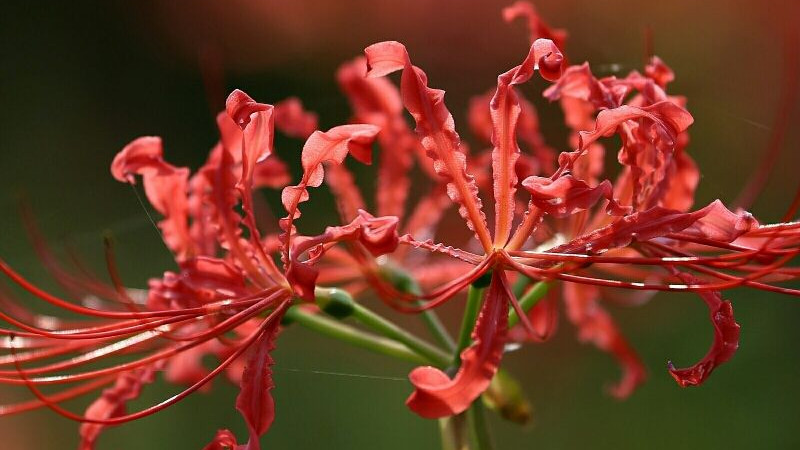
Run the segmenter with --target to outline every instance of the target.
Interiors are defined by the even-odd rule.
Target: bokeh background
[[[43,286],[54,287],[34,257],[18,217],[18,195],[29,197],[43,230],[58,249],[71,244],[95,267],[102,268],[102,234],[109,229],[115,236],[124,278],[136,287],[174,265],[130,188],[112,181],[108,169],[112,156],[131,139],[148,133],[163,136],[169,161],[197,168],[217,138],[212,117],[229,90],[240,87],[262,102],[273,102],[295,94],[320,115],[322,128],[345,122],[349,114],[346,99],[338,92],[333,75],[338,65],[375,41],[394,39],[406,42],[416,63],[427,70],[432,86],[447,89],[447,102],[466,137],[465,110],[470,96],[493,86],[496,75],[521,61],[528,42],[523,24],[504,25],[499,14],[506,1],[286,1],[199,1],[192,2],[122,1],[42,2],[4,1],[0,9],[0,255]],[[535,408],[533,422],[528,428],[490,419],[498,448],[574,449],[663,448],[799,448],[800,306],[796,299],[745,290],[730,293],[742,331],[740,351],[700,388],[680,389],[665,371],[667,359],[686,366],[704,355],[712,337],[704,303],[687,295],[659,296],[640,308],[610,308],[650,369],[650,379],[630,400],[618,402],[604,393],[603,387],[619,375],[610,357],[576,341],[571,325],[563,324],[553,341],[509,354],[503,363],[522,380]],[[763,153],[780,100],[783,65],[782,30],[800,25],[796,1],[677,1],[665,2],[568,0],[538,1],[536,6],[551,24],[569,29],[568,54],[573,62],[590,61],[598,74],[641,67],[646,26],[653,30],[655,50],[678,74],[670,92],[686,95],[695,121],[690,150],[703,172],[697,203],[733,199]],[[411,415],[402,403],[411,389],[405,379],[410,366],[324,340],[301,329],[285,329],[275,353],[277,420],[264,441],[266,448],[425,449],[438,446],[437,424]],[[106,431],[99,448],[128,449],[155,448],[196,449],[207,443],[217,428],[229,427],[244,437],[244,423],[232,406],[237,389],[220,379],[209,393],[196,395],[155,416]],[[46,411],[0,419],[1,447],[19,449],[71,449],[77,444],[77,425]],[[753,212],[765,221],[782,215],[798,183],[799,112],[795,109],[778,164]],[[564,149],[558,108],[536,99],[552,145]],[[305,230],[316,231],[333,220],[331,200],[320,193],[320,207],[303,218]],[[156,382],[132,407],[153,404],[175,390]],[[301,142],[278,140],[278,151],[288,161],[297,161]],[[0,404],[27,398],[25,392],[0,388]],[[524,88],[531,99],[541,83]],[[86,402],[68,405],[81,412]],[[278,193],[265,193],[274,205]],[[372,171],[359,172],[369,182]]]

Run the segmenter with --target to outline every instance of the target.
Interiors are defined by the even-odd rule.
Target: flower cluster
[[[526,19],[532,45],[520,64],[499,75],[494,89],[471,100],[468,126],[484,150],[472,152],[460,137],[441,90],[432,88],[424,71],[413,64],[406,47],[395,41],[367,46],[365,55],[341,65],[336,78],[353,108],[353,122],[319,132],[316,117],[293,98],[269,106],[236,89],[217,118],[220,140],[197,172],[167,163],[159,137],[141,137],[128,144],[113,160],[110,173],[122,183],[142,184],[148,200],[162,216],[158,226],[178,268],[150,281],[146,293],[123,286],[110,244],[107,253],[110,286],[86,273],[63,268],[31,225],[35,246],[43,262],[71,297],[92,302],[69,301],[38,288],[0,259],[0,271],[34,297],[80,317],[78,321],[38,315],[5,293],[0,300],[2,346],[0,382],[27,387],[36,399],[0,407],[4,415],[45,407],[80,423],[81,449],[92,449],[103,428],[153,414],[181,400],[223,373],[242,388],[235,404],[247,423],[250,438],[241,447],[230,431],[219,431],[207,448],[260,448],[259,440],[274,420],[270,355],[282,325],[297,323],[352,343],[420,363],[409,375],[413,390],[406,405],[426,419],[461,415],[483,396],[491,404],[503,397],[503,386],[495,386],[507,342],[542,342],[554,333],[561,299],[582,340],[610,353],[622,366],[622,377],[610,393],[625,398],[646,378],[643,364],[601,303],[607,295],[635,305],[656,291],[694,292],[707,305],[715,339],[704,359],[687,368],[668,368],[680,386],[698,385],[736,352],[740,333],[730,304],[720,292],[741,286],[799,296],[781,283],[798,278],[800,272],[789,264],[800,252],[800,223],[788,222],[797,212],[789,210],[783,223],[764,225],[743,209],[732,211],[719,201],[694,209],[694,192],[701,174],[688,152],[691,118],[685,98],[667,93],[674,74],[666,63],[654,56],[641,72],[597,79],[587,64],[569,65],[565,56],[566,32],[549,27],[527,3],[519,2],[502,11],[506,20]],[[537,73],[550,84],[543,96],[560,104],[569,133],[568,151],[557,153],[540,132],[535,106],[518,89]],[[295,226],[313,189],[325,183],[334,194],[341,223],[315,236],[302,235]],[[363,307],[356,299],[375,294],[398,312],[420,314],[430,326],[438,345],[422,341]],[[370,165],[375,144],[379,148],[374,216],[344,162],[347,156]],[[158,376],[186,388],[163,402],[130,414],[125,406]],[[296,185],[272,146],[275,131],[302,140],[302,176]],[[254,189],[282,189],[283,218],[273,224],[256,224]],[[432,310],[468,291],[461,334],[454,341]],[[616,135],[621,145],[616,156],[621,168],[613,180],[607,178],[605,139]],[[64,409],[61,402],[104,389],[82,415]],[[411,195],[412,175],[428,178],[430,191]],[[351,315],[376,334],[369,335],[339,322]],[[453,205],[464,222],[463,232],[445,216]],[[207,354],[220,361],[212,370],[200,363]],[[113,355],[113,366],[87,369]],[[50,394],[40,390],[45,385],[69,386]],[[401,71],[399,89],[386,77]],[[412,116],[416,129],[410,127],[403,110]],[[500,403],[501,414],[515,415]]]

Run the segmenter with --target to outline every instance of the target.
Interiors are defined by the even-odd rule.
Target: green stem
[[[485,288],[481,287],[477,287],[471,284],[468,289],[467,301],[464,312],[458,339],[458,345],[453,358],[453,365],[459,367],[461,362],[460,356],[462,351],[470,345],[472,340],[471,333],[478,316]]]
[[[414,295],[421,295],[421,290],[418,284],[410,274],[398,267],[387,262],[380,267],[380,275],[396,289],[403,293]],[[431,309],[421,311],[421,317],[433,337],[446,351],[451,352],[455,350],[455,343],[446,328],[441,321],[435,311]],[[425,302],[417,301],[417,306],[422,306]]]
[[[485,409],[481,397],[475,400],[467,411],[467,424],[468,424],[470,440],[472,444],[471,450],[491,450],[493,446],[491,440],[485,414]]]
[[[451,363],[452,357],[401,329],[396,325],[355,302],[347,292],[337,288],[316,288],[316,304],[326,313],[335,317],[337,321],[324,315],[306,312],[301,307],[295,306],[288,310],[284,320],[288,323],[295,322],[306,328],[332,338],[384,355],[418,364],[433,365],[445,370]],[[484,394],[490,402],[488,406],[510,420],[522,423],[527,422],[530,408],[520,390],[517,382],[501,368],[493,380],[488,391]],[[451,443],[460,447],[443,447],[447,449],[457,448],[459,450],[469,449],[466,439],[466,417],[464,413],[452,421],[445,419],[440,421],[443,444]],[[486,284],[477,282],[470,287],[471,305],[473,319],[465,323],[473,323],[480,308],[483,287],[475,287]],[[341,319],[354,316],[358,321],[383,335],[379,336],[360,330],[342,323]],[[470,344],[469,340],[465,340],[464,348]],[[467,336],[471,326],[466,326]],[[476,426],[482,426],[479,421]]]
[[[445,348],[446,351],[451,352],[455,350],[456,345],[453,339],[439,318],[435,311],[431,309],[422,310],[421,316],[424,323],[425,323],[431,334],[438,343]],[[418,301],[417,304],[419,306],[423,305],[423,301]]]
[[[526,312],[530,311],[547,293],[551,284],[544,281],[540,281],[533,285],[519,300],[520,305],[522,310]],[[511,309],[508,316],[508,327],[509,329],[513,327],[519,322],[520,318],[514,309]]]
[[[519,299],[524,293],[527,287],[535,281],[523,274],[519,274],[519,275],[513,284],[511,290],[515,297]]]
[[[443,368],[450,362],[450,357],[444,352],[432,345],[420,339],[369,309],[357,303],[346,291],[336,288],[322,288],[318,287],[315,291],[315,302],[323,311],[338,319],[351,317],[382,336],[398,342],[425,359],[426,363]]]
[[[333,319],[328,318],[322,315],[306,312],[299,306],[293,306],[287,310],[284,320],[295,322],[308,329],[370,351],[417,364],[430,364],[431,361],[408,348],[404,345],[389,339],[369,333],[364,332]]]
[[[439,422],[442,450],[470,450],[469,443],[469,438],[466,427],[466,418],[463,413],[458,415],[440,418]]]
[[[431,362],[440,367],[446,367],[450,362],[450,357],[439,349],[409,333],[385,318],[359,304],[354,302],[353,314],[351,316],[367,327],[383,336],[401,343],[419,355]]]

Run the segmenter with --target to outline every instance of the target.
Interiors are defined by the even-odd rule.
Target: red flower
[[[121,423],[159,411],[199,389],[224,370],[242,386],[236,405],[248,424],[251,436],[245,448],[259,449],[258,437],[268,430],[274,418],[270,352],[274,347],[281,318],[295,297],[313,300],[313,285],[296,276],[306,264],[289,251],[308,239],[297,236],[290,223],[299,216],[298,203],[308,198],[307,187],[321,184],[323,163],[340,164],[347,154],[369,163],[368,147],[379,128],[371,125],[348,125],[311,133],[316,124],[315,115],[303,111],[297,99],[279,103],[277,107],[258,103],[238,89],[229,96],[226,111],[217,117],[221,138],[204,166],[195,174],[165,162],[160,137],[137,138],[117,155],[110,169],[117,180],[133,184],[140,174],[148,200],[164,218],[158,224],[166,244],[174,253],[179,270],[150,281],[146,302],[135,298],[122,285],[111,258],[109,268],[115,287],[72,275],[56,263],[42,242],[36,240],[45,261],[62,284],[108,299],[101,307],[82,307],[54,296],[30,284],[2,260],[0,270],[34,296],[87,318],[78,324],[56,322],[50,326],[15,305],[0,316],[23,331],[4,330],[11,349],[32,349],[24,353],[15,351],[1,362],[16,365],[16,370],[0,370],[0,381],[28,386],[38,398],[38,402],[4,407],[5,415],[45,405],[71,419],[81,421],[81,448],[91,449],[104,426]],[[282,187],[290,180],[284,166],[272,152],[274,124],[291,136],[310,136],[302,152],[306,173],[300,185],[286,188],[283,199],[290,216],[282,221],[286,231],[279,239],[277,235],[262,236],[253,212],[252,189],[259,186]],[[385,219],[377,219],[365,213],[348,226],[328,229],[334,240],[360,241],[377,255],[394,250],[397,241],[383,239]],[[124,404],[138,396],[144,384],[154,381],[154,371],[164,369],[167,381],[190,385],[186,390],[157,405],[127,415]],[[114,386],[106,389],[82,416],[65,410],[57,403],[87,393],[113,381]],[[109,367],[60,375],[61,371],[73,369],[111,354],[133,354],[132,360]],[[33,368],[23,368],[21,364],[78,352],[67,360]],[[40,384],[84,383],[56,394],[42,394]],[[200,363],[204,354],[214,355],[222,362],[210,372]],[[217,445],[236,445],[230,433],[219,433]],[[279,269],[272,256],[284,255],[284,267]],[[251,353],[243,367],[236,361],[247,352]],[[244,217],[233,209],[240,202]]]
[[[152,414],[203,388],[223,371],[241,387],[236,406],[246,421],[250,438],[241,446],[228,430],[220,430],[206,449],[255,449],[275,418],[271,357],[285,312],[296,302],[313,302],[319,285],[339,285],[354,296],[371,289],[398,311],[417,313],[437,307],[485,279],[490,279],[468,346],[458,355],[458,367],[416,367],[409,376],[414,389],[406,404],[421,417],[435,418],[461,414],[488,389],[499,368],[508,340],[542,342],[556,331],[560,296],[580,339],[610,353],[624,370],[621,380],[609,390],[617,397],[627,397],[646,377],[640,359],[602,304],[608,296],[636,305],[656,291],[693,291],[707,304],[715,336],[707,355],[693,367],[668,370],[680,386],[700,385],[716,367],[730,359],[738,347],[739,327],[721,291],[742,286],[799,296],[799,291],[779,285],[800,275],[785,265],[800,253],[800,223],[761,224],[745,210],[731,211],[718,200],[692,211],[700,172],[687,152],[692,119],[684,98],[666,94],[675,73],[655,56],[643,70],[620,77],[595,78],[588,63],[568,67],[562,52],[567,33],[544,24],[529,4],[519,2],[504,10],[506,20],[525,17],[531,32],[531,47],[520,64],[498,76],[495,90],[471,101],[468,122],[477,139],[489,148],[472,154],[460,137],[441,90],[430,87],[426,73],[413,64],[404,45],[390,40],[366,47],[365,56],[342,65],[336,76],[354,111],[353,123],[318,132],[316,116],[293,97],[273,106],[257,102],[241,91],[233,91],[217,121],[221,138],[197,173],[165,162],[160,137],[139,137],[124,148],[110,166],[114,178],[134,185],[140,176],[148,200],[163,218],[157,224],[178,268],[150,281],[146,294],[124,288],[109,245],[107,259],[112,285],[62,268],[32,226],[34,244],[43,262],[70,296],[93,299],[85,305],[59,298],[33,285],[0,259],[0,270],[33,296],[83,318],[73,322],[33,314],[7,295],[0,295],[0,318],[12,326],[0,329],[10,354],[0,356],[0,382],[28,387],[38,400],[0,408],[0,414],[11,414],[44,406],[81,423],[81,448],[92,449],[103,428]],[[516,90],[537,72],[551,84],[542,95],[560,103],[569,132],[569,150],[557,155],[542,135],[534,106]],[[335,196],[342,223],[316,236],[301,236],[294,226],[311,191],[326,182]],[[374,140],[380,145],[375,215],[370,214],[354,178],[343,163],[347,156],[370,165]],[[169,381],[189,387],[155,406],[126,414],[126,406],[160,370]],[[275,127],[288,136],[303,138],[301,179],[292,186],[287,168],[272,150]],[[263,230],[256,222],[253,189],[279,187],[286,216]],[[619,136],[621,173],[613,180],[605,178],[603,138]],[[558,283],[540,303],[526,311],[516,297],[535,281]],[[430,190],[407,212],[414,161],[433,183]],[[61,402],[105,388],[82,416],[62,408]],[[466,226],[463,240],[444,214],[454,204]],[[94,370],[82,367],[113,354],[125,361]],[[79,384],[48,395],[41,392],[40,385]],[[221,361],[210,371],[200,363],[207,354]],[[399,90],[384,77],[401,70]],[[405,122],[403,107],[414,117],[415,132]],[[796,197],[785,221],[793,217],[800,202]],[[487,209],[480,189],[492,192]]]
[[[433,368],[419,368],[409,376],[416,389],[407,404],[423,417],[440,417],[461,413],[483,392],[497,369],[506,332],[502,315],[490,312],[501,301],[518,312],[530,338],[549,334],[554,309],[547,303],[533,310],[528,321],[507,285],[508,270],[535,280],[562,280],[570,318],[579,328],[581,337],[610,352],[621,362],[626,376],[612,391],[616,396],[626,397],[645,377],[641,362],[598,302],[598,287],[638,290],[686,290],[696,292],[710,305],[716,334],[710,354],[693,369],[670,371],[682,386],[701,383],[714,367],[732,357],[739,338],[729,303],[720,303],[718,290],[744,285],[798,294],[790,289],[773,287],[753,280],[763,278],[793,255],[794,239],[762,241],[758,246],[743,245],[749,237],[767,233],[747,212],[731,212],[718,201],[689,213],[699,172],[684,150],[688,143],[686,131],[693,121],[682,98],[668,96],[664,89],[675,75],[656,57],[641,76],[637,71],[624,78],[595,79],[587,64],[568,68],[558,80],[564,58],[551,41],[537,39],[522,64],[499,76],[495,94],[488,103],[474,101],[470,114],[471,124],[480,136],[491,136],[492,185],[494,202],[494,230],[489,229],[478,187],[483,178],[471,174],[466,149],[455,130],[454,120],[444,103],[444,91],[428,87],[427,74],[412,64],[404,46],[396,42],[382,42],[366,48],[368,77],[380,77],[402,69],[402,101],[417,123],[417,134],[446,190],[484,254],[477,254],[413,235],[402,235],[400,243],[446,255],[474,266],[447,283],[418,298],[428,301],[423,310],[439,305],[488,272],[494,273],[470,349],[462,356],[463,365],[453,379]],[[528,80],[536,67],[546,79],[559,81],[544,93],[551,100],[561,100],[576,150],[560,154],[556,170],[549,176],[527,176],[521,183],[531,196],[524,214],[519,213],[517,196],[519,148],[517,137],[520,118],[528,105],[520,100],[514,86]],[[603,149],[598,140],[616,134],[623,140],[618,158],[624,169],[617,181],[601,180]],[[531,11],[518,4],[506,13],[511,19],[521,11],[529,16],[533,35],[547,32]],[[755,257],[790,253],[783,259],[767,258],[769,263],[759,267],[748,265]],[[642,276],[638,264],[647,267],[645,278],[658,282],[627,281]],[[419,310],[411,305],[400,306],[403,310]]]

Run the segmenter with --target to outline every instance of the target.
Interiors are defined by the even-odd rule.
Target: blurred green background
[[[337,66],[377,40],[394,39],[406,42],[416,63],[427,70],[432,86],[446,89],[448,104],[466,137],[465,114],[468,98],[493,86],[496,75],[520,62],[528,39],[522,24],[504,25],[499,14],[506,2],[425,1],[234,1],[178,2],[139,1],[49,2],[4,1],[0,14],[0,256],[47,288],[53,287],[28,246],[17,212],[17,194],[29,196],[44,231],[57,247],[72,243],[99,270],[102,266],[102,232],[110,229],[116,237],[121,267],[128,285],[144,287],[147,279],[173,267],[173,263],[130,189],[113,181],[107,169],[114,154],[131,139],[146,134],[162,135],[170,162],[198,167],[217,138],[211,113],[225,98],[205,91],[199,61],[222,61],[224,92],[241,87],[259,101],[273,102],[295,94],[320,115],[323,128],[346,122],[350,112],[332,77]],[[686,366],[704,356],[712,335],[704,303],[687,295],[660,296],[638,308],[609,307],[650,368],[650,380],[627,401],[619,402],[604,394],[603,387],[619,375],[610,357],[576,341],[573,328],[564,322],[553,341],[509,354],[503,363],[522,380],[535,408],[533,425],[523,428],[491,418],[498,448],[574,449],[661,448],[799,448],[800,378],[800,307],[795,299],[743,290],[730,293],[742,331],[740,351],[700,388],[680,389],[665,371],[667,359]],[[780,96],[783,28],[798,25],[796,2],[675,1],[659,2],[569,0],[536,2],[549,23],[570,30],[568,53],[573,63],[589,60],[598,74],[641,67],[644,27],[653,27],[656,51],[678,74],[670,92],[686,95],[695,120],[689,150],[703,171],[697,203],[733,199],[765,147]],[[411,388],[405,377],[411,367],[327,341],[301,329],[290,328],[283,332],[275,356],[277,420],[264,441],[266,448],[425,449],[438,446],[436,423],[409,414],[403,403]],[[193,395],[173,408],[137,422],[108,430],[101,438],[99,449],[201,448],[219,428],[228,427],[245,437],[244,424],[232,405],[237,389],[221,379],[210,393]],[[39,449],[73,448],[77,443],[77,425],[46,411],[0,419],[2,448]],[[780,217],[798,183],[798,111],[794,111],[781,160],[753,212],[765,221]],[[536,99],[552,145],[563,150],[558,108]],[[150,405],[176,391],[158,382],[132,408]],[[278,140],[278,151],[288,161],[298,161],[300,142]],[[331,216],[308,214],[301,225],[314,232],[333,220]],[[28,398],[26,391],[0,388],[0,404]],[[531,99],[542,84],[524,88]],[[81,412],[86,403],[76,402],[69,406]],[[266,193],[274,205],[278,193]],[[329,203],[318,210],[334,211]]]

